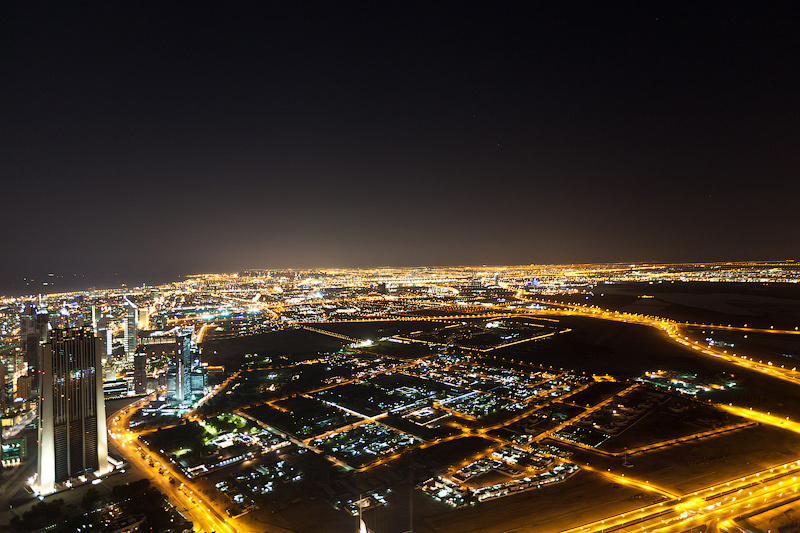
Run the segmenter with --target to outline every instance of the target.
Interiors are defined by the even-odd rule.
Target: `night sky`
[[[192,273],[271,268],[782,259],[800,258],[800,4],[793,2],[513,2],[292,2],[47,2],[5,2],[0,10],[0,245],[0,294],[25,293],[24,276],[41,281],[54,272],[59,288],[165,282]]]

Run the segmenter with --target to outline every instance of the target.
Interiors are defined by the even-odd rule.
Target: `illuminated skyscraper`
[[[100,308],[92,302],[91,307],[91,311],[92,325],[95,329],[95,333],[97,336],[97,325],[102,313]]]
[[[124,333],[125,355],[128,357],[132,358],[136,352],[137,342],[138,309],[138,308],[125,296],[125,306],[127,312]]]
[[[40,346],[40,342],[47,342],[49,332],[48,313],[38,313],[35,305],[28,303],[21,316],[21,336],[23,352],[20,372],[27,368],[27,375],[31,377],[31,385],[34,390],[38,390],[38,376],[37,367],[39,363]]]
[[[53,493],[56,484],[80,475],[95,472],[104,473],[109,470],[107,455],[107,434],[101,370],[101,353],[99,340],[95,337],[91,326],[52,330],[50,342],[42,347],[41,365],[39,369],[41,389],[39,400],[39,444],[37,490],[42,494]]]
[[[192,346],[191,335],[183,334],[176,337],[175,359],[167,376],[167,395],[169,399],[184,405],[190,404],[205,394],[206,384],[206,373],[200,362],[199,353]]]
[[[134,356],[134,383],[135,393],[138,395],[145,394],[147,387],[147,353],[144,346],[139,346]]]
[[[101,342],[102,355],[111,356],[113,349],[113,334],[112,330],[109,326],[109,318],[107,315],[103,315],[98,319],[97,330],[97,335]]]
[[[7,375],[13,376],[13,372],[7,372],[7,363],[0,358],[0,407],[5,407],[8,399],[9,393],[12,387],[7,384]]]
[[[191,392],[191,376],[192,362],[191,339],[188,335],[177,336],[176,363],[177,372],[176,395],[176,399],[181,402],[190,398]]]

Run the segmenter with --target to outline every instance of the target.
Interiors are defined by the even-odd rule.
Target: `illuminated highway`
[[[690,494],[654,504],[567,530],[563,533],[594,533],[629,532],[676,533],[686,531],[693,527],[710,524],[716,525],[759,508],[800,497],[798,493],[800,469],[800,461],[781,465],[697,491]]]
[[[709,532],[728,531],[733,519],[761,508],[798,499],[800,465],[799,461],[698,491],[688,496],[675,498],[568,530],[564,533],[596,533],[627,532],[680,533],[699,526],[707,526]],[[651,326],[665,332],[671,340],[696,353],[712,357],[795,384],[800,384],[800,373],[795,368],[789,369],[754,360],[746,356],[712,348],[698,339],[692,339],[681,328],[701,327],[762,333],[798,335],[800,331],[751,328],[702,324],[680,323],[652,316],[606,311],[593,307],[537,301],[542,304],[561,305],[561,309],[526,310],[530,315],[549,314],[568,316],[582,316]],[[722,404],[718,407],[731,413],[752,420],[800,433],[800,424],[788,419],[735,406]],[[630,479],[622,480],[620,475],[616,481],[667,494],[668,493]],[[611,473],[597,472],[607,478]]]
[[[647,325],[664,331],[670,339],[683,347],[701,354],[719,359],[743,368],[754,370],[779,379],[800,385],[800,372],[795,368],[791,369],[775,366],[770,362],[764,363],[745,356],[723,350],[714,349],[699,339],[695,340],[691,339],[681,328],[686,327],[694,327],[721,328],[723,326],[681,323],[653,316],[643,315],[603,310],[597,307],[555,303],[544,300],[532,300],[536,303],[559,306],[563,309],[524,310],[529,315],[549,314],[567,316],[582,316],[635,324]],[[732,329],[765,333],[800,334],[800,331],[790,330],[754,329],[726,327]]]
[[[749,419],[758,422],[782,428],[796,433],[800,433],[800,423],[790,420],[789,417],[780,417],[767,413],[756,411],[750,408],[745,408],[731,405],[721,404],[716,404],[716,407],[729,412],[735,415]]]
[[[202,496],[199,490],[172,465],[157,454],[150,451],[145,444],[138,440],[136,435],[128,429],[128,423],[132,414],[152,398],[147,397],[109,416],[107,420],[109,437],[120,453],[130,465],[146,475],[149,479],[194,525],[194,531],[209,533],[234,533],[251,531],[232,518],[227,517],[208,500]]]

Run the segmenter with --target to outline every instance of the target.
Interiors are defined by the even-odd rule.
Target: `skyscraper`
[[[125,306],[127,312],[124,333],[125,355],[131,358],[135,355],[137,344],[138,307],[131,302],[126,296],[125,298]]]
[[[50,342],[42,347],[41,365],[39,369],[41,389],[39,397],[39,444],[37,488],[40,494],[47,494],[55,491],[55,484],[83,474],[94,472],[104,473],[108,471],[106,422],[103,395],[100,342],[94,335],[92,326],[55,330],[51,332]]]
[[[111,356],[113,349],[113,334],[112,330],[109,326],[109,317],[104,314],[98,319],[98,321],[96,333],[101,342],[102,355]]]
[[[13,376],[13,372],[9,374],[7,371],[7,364],[0,358],[0,407],[5,407],[7,402],[9,393],[12,387],[9,387],[7,383],[7,374]]]
[[[91,305],[91,309],[92,325],[95,329],[95,333],[97,334],[97,330],[98,322],[102,314],[101,310],[96,304],[92,303]]]
[[[176,399],[181,402],[190,398],[191,392],[191,374],[192,364],[191,337],[188,335],[182,335],[177,337],[176,360],[177,375],[176,392]]]
[[[145,394],[147,389],[147,354],[145,346],[139,346],[134,356],[134,383],[135,393],[138,395]]]
[[[23,350],[22,359],[22,364],[20,370],[26,369],[27,374],[31,379],[30,383],[32,390],[37,391],[39,386],[38,379],[39,375],[38,370],[40,355],[40,342],[47,342],[49,338],[49,316],[46,310],[39,312],[33,304],[29,303],[26,306],[21,316],[21,336]]]
[[[192,403],[204,395],[206,390],[206,375],[199,358],[199,352],[193,349],[191,335],[184,333],[176,337],[175,357],[167,376],[167,395],[169,399],[185,406]]]

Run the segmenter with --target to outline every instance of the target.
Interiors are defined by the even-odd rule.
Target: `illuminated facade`
[[[132,358],[136,352],[137,342],[138,310],[137,306],[125,297],[126,319],[124,333],[125,356]]]
[[[101,352],[99,340],[95,337],[91,326],[52,330],[50,343],[43,345],[40,372],[41,392],[39,398],[39,443],[37,489],[41,494],[53,493],[57,484],[78,476],[94,472],[104,473],[108,471],[106,422],[101,373]]]
[[[200,363],[199,354],[193,349],[190,335],[179,335],[176,339],[176,345],[175,358],[167,377],[167,397],[179,404],[188,405],[204,395],[206,388],[206,377],[205,372]]]
[[[146,393],[147,385],[147,353],[144,346],[139,346],[134,356],[134,390],[137,395],[141,395]]]

